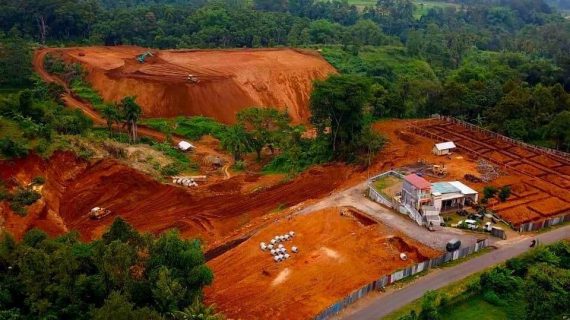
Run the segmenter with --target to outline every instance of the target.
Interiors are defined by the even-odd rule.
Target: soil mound
[[[172,117],[180,115],[201,115],[211,117],[226,123],[234,123],[236,113],[243,108],[254,106],[273,107],[287,111],[295,123],[304,122],[309,118],[308,104],[313,80],[325,78],[336,70],[318,54],[311,51],[288,49],[187,50],[156,51],[142,64],[135,58],[148,50],[135,47],[89,47],[87,48],[74,48],[63,51],[67,58],[82,63],[89,72],[88,80],[106,101],[118,101],[126,96],[136,96],[143,109],[143,117]]]

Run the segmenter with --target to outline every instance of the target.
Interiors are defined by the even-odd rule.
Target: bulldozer
[[[434,176],[439,177],[443,177],[447,175],[447,169],[445,165],[443,163],[439,165],[432,165],[430,169]]]
[[[146,52],[142,54],[137,56],[137,61],[141,63],[145,63],[145,62],[148,57],[152,57],[154,55],[149,51]]]

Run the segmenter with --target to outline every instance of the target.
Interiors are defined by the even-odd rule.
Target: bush
[[[12,198],[12,203],[19,203],[25,206],[28,206],[34,203],[39,199],[41,198],[41,195],[37,192],[33,190],[30,188],[19,188],[16,192]]]
[[[188,169],[188,166],[178,162],[174,162],[172,163],[167,165],[162,168],[161,167],[160,173],[164,176],[172,176],[176,175],[185,170]]]
[[[31,182],[36,185],[43,185],[45,182],[45,178],[42,176],[37,176],[33,178]]]
[[[5,138],[0,139],[0,153],[6,157],[11,158],[19,158],[28,155],[28,150],[23,144],[9,138],[5,137]]]

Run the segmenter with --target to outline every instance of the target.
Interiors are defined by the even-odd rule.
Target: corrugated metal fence
[[[439,257],[416,264],[402,270],[397,271],[389,275],[382,276],[381,278],[366,285],[348,295],[323,311],[314,318],[316,320],[322,320],[327,319],[337,314],[347,307],[371,292],[384,287],[395,282],[437,266],[441,265],[447,262],[459,259],[485,248],[488,244],[488,240],[484,239],[471,246],[463,248],[453,252],[449,252]]]
[[[541,221],[525,223],[519,225],[518,230],[520,232],[536,231],[540,229],[552,226],[566,222],[570,222],[570,213],[569,213],[565,215],[546,219]]]

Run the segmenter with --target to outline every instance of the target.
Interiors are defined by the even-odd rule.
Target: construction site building
[[[449,141],[447,142],[439,143],[435,144],[432,150],[432,152],[436,155],[447,155],[451,153],[456,147],[456,146],[453,141]]]

